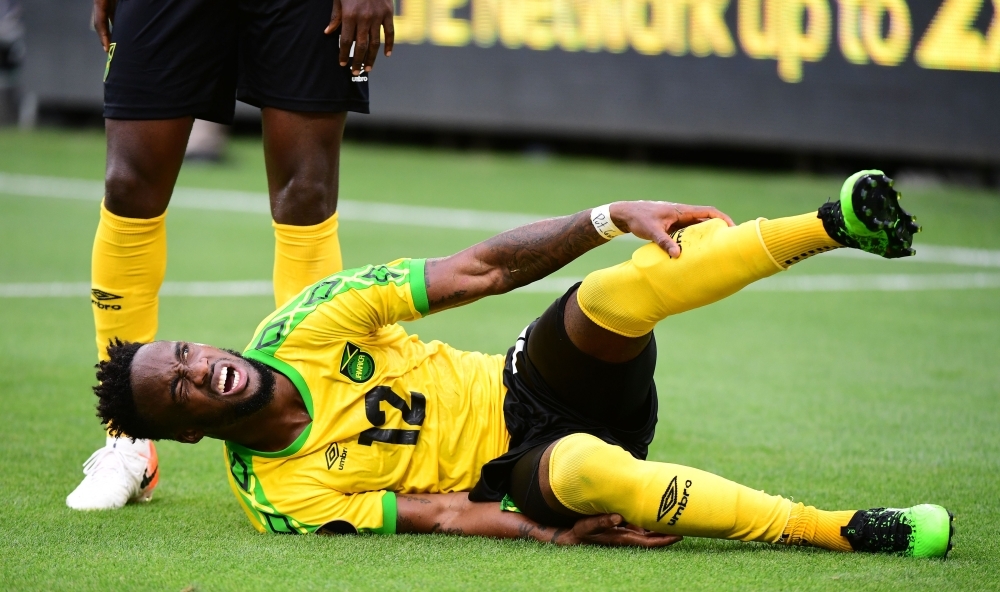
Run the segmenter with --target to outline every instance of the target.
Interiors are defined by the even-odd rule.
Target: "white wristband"
[[[592,223],[598,233],[607,240],[610,240],[617,236],[624,234],[624,232],[617,228],[613,222],[610,213],[610,204],[606,204],[592,209],[590,215]]]

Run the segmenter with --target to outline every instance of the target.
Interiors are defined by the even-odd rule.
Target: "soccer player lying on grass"
[[[532,538],[551,542],[665,546],[686,535],[837,549],[943,557],[951,547],[951,516],[943,507],[926,504],[904,509],[825,511],[761,492],[694,468],[645,460],[657,417],[654,325],[662,319],[718,300],[815,254],[850,246],[890,258],[908,256],[916,223],[899,205],[890,181],[879,171],[863,171],[846,180],[839,199],[813,213],[773,220],[757,219],[737,226],[716,209],[646,201],[621,202],[516,228],[444,259],[399,261],[337,273],[309,287],[263,321],[243,355],[189,342],[114,343],[97,373],[98,414],[111,430],[135,437],[195,443],[206,436],[224,440],[229,481],[255,528],[278,533],[433,533]],[[439,341],[423,343],[396,324],[521,287],[548,275],[622,231],[651,241],[622,264],[593,272],[563,295],[521,333],[505,356],[458,351]]]

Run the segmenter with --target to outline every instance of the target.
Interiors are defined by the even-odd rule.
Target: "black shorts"
[[[503,377],[507,392],[504,402],[505,423],[511,436],[508,452],[486,464],[470,496],[473,501],[500,501],[510,490],[510,476],[515,464],[533,449],[575,433],[586,433],[623,448],[638,459],[645,460],[655,431],[658,403],[653,375],[656,361],[656,346],[654,338],[637,358],[622,364],[612,364],[598,360],[578,350],[567,337],[563,320],[566,301],[575,295],[578,283],[555,302],[523,331],[507,354]]]
[[[329,35],[322,33],[331,16],[332,0],[119,0],[112,35],[113,46],[106,67],[104,117],[113,119],[148,120],[190,116],[226,124],[232,123],[236,99],[255,106],[303,112],[368,112],[368,73],[353,78],[349,68],[339,66],[339,31]]]

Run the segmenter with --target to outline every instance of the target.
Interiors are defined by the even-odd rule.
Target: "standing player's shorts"
[[[658,400],[653,376],[656,362],[656,343],[653,337],[639,357],[621,364],[611,364],[592,357],[576,348],[567,335],[563,318],[567,301],[577,293],[578,283],[556,301],[537,319],[527,327],[507,354],[503,377],[507,392],[504,402],[504,418],[511,437],[508,452],[484,465],[480,479],[470,494],[472,501],[499,501],[511,492],[511,473],[522,458],[533,457],[536,475],[538,460],[547,445],[571,434],[586,433],[623,448],[638,459],[644,460],[653,437],[657,420]]]
[[[331,18],[332,0],[118,0],[105,75],[105,118],[147,121],[189,116],[225,124],[232,123],[236,98],[253,106],[303,112],[368,112],[368,73],[354,77],[348,68],[339,65],[339,30],[329,35],[323,33]]]

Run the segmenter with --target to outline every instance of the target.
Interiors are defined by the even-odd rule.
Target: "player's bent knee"
[[[575,512],[588,515],[608,513],[621,513],[622,508],[617,501],[632,496],[635,480],[629,477],[643,464],[620,447],[609,444],[591,435],[581,433],[568,436],[558,441],[552,451],[549,462],[549,484],[554,495],[563,506]]]

